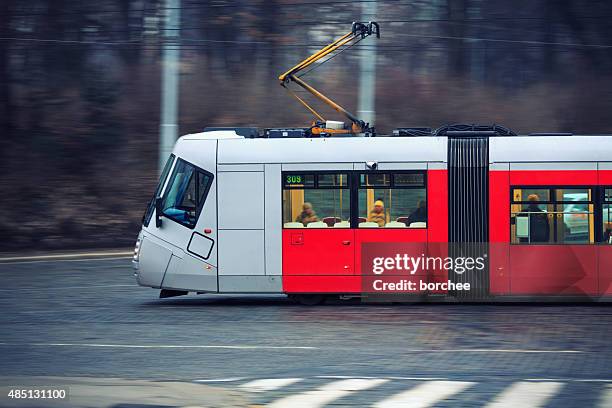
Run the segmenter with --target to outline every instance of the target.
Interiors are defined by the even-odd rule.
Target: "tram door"
[[[287,276],[317,276],[302,288],[306,291],[316,291],[327,292],[337,290],[343,290],[341,276],[353,276],[356,272],[354,266],[354,233],[350,224],[350,176],[349,172],[333,171],[323,172],[283,172],[283,274]]]
[[[354,184],[356,216],[355,226],[356,258],[357,270],[366,277],[371,271],[367,265],[362,265],[362,256],[372,250],[382,256],[391,256],[402,253],[418,258],[427,255],[427,214],[426,169],[418,170],[385,170],[385,164],[381,162],[379,170],[366,170],[355,173]],[[428,280],[426,268],[420,268],[404,277],[416,283]]]

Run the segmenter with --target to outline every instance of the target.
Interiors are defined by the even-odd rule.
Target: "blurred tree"
[[[9,48],[12,44],[5,40],[0,40],[0,125],[5,141],[10,140],[13,136],[14,118],[12,118],[12,103],[13,103],[10,83],[11,79],[9,67]],[[10,32],[11,14],[13,7],[13,0],[5,0],[0,3],[0,37],[5,38],[9,38],[11,34]],[[2,155],[6,154],[6,149],[0,149]],[[0,163],[6,161],[0,159]]]

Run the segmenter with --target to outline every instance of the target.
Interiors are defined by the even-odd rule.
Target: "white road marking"
[[[560,390],[563,384],[558,382],[516,382],[507,388],[501,393],[490,403],[485,406],[488,408],[512,408],[516,407],[529,408],[534,408],[544,406],[548,400]]]
[[[132,249],[132,251],[119,251],[97,252],[88,252],[76,253],[58,254],[36,255],[24,256],[20,256],[4,257],[0,258],[0,262],[7,261],[26,261],[39,260],[62,259],[69,259],[89,257],[97,257],[101,258],[115,256],[126,256],[131,255],[132,257],[134,253]]]
[[[410,349],[406,350],[403,350],[403,352],[417,353],[424,353],[428,352],[435,353],[500,353],[582,353],[585,351],[577,350],[548,350],[526,349],[445,349],[441,350],[431,349]]]
[[[98,261],[114,260],[127,259],[131,259],[133,256],[132,252],[131,255],[118,256],[110,257],[98,257],[70,259],[45,259],[33,260],[11,261],[6,260],[11,258],[6,258],[0,259],[0,265],[28,264],[37,263],[65,262],[75,262]]]
[[[386,399],[377,402],[373,407],[380,408],[393,408],[398,407],[423,408],[431,406],[438,402],[442,401],[474,385],[476,383],[470,382],[448,381],[430,381],[422,384],[402,392],[396,394]]]
[[[32,287],[20,287],[13,289],[0,289],[0,292],[5,291],[12,291],[10,292],[19,291],[46,291],[58,289],[97,289],[101,288],[122,287],[126,287],[139,288],[138,284],[113,284],[111,285],[101,285],[79,286],[52,287],[38,287],[40,288]]]
[[[612,379],[586,379],[564,378],[527,378],[529,379],[524,379],[524,381],[532,381],[565,382],[601,382],[605,383],[612,382]]]
[[[201,349],[288,349],[307,350],[318,349],[317,347],[301,346],[272,346],[250,345],[146,345],[124,344],[108,344],[86,343],[8,343],[0,342],[0,346],[17,346],[50,347],[76,347],[121,348],[132,348],[155,349],[186,349],[190,348]]]
[[[214,348],[237,349],[293,349],[316,350],[322,349],[321,347],[305,346],[273,346],[251,345],[144,345],[122,344],[107,344],[85,343],[0,343],[0,346],[26,345],[29,346],[63,346],[86,347],[105,347],[128,348]],[[477,351],[500,352],[550,353],[583,353],[583,351],[575,350],[517,350],[513,351],[509,350],[498,350],[493,349],[489,350],[479,350]],[[456,352],[470,352],[475,350],[456,350]],[[355,376],[349,377],[343,377],[339,376],[336,378],[355,378]],[[426,378],[414,378],[417,379],[428,379]],[[404,378],[408,380],[413,378]],[[433,351],[431,350],[422,350],[425,351]],[[126,286],[132,286],[134,285],[124,285]]]
[[[354,376],[338,375],[336,376],[328,375],[325,376],[317,376],[314,378],[333,379],[339,379],[360,378],[364,378],[368,379],[375,378],[383,378],[391,380],[420,380],[424,381],[437,380],[445,380],[449,378],[443,377],[397,377],[393,376],[389,377],[382,377],[360,376]]]
[[[381,377],[363,376],[354,376],[338,375],[334,376],[330,375],[323,375],[321,376],[317,376],[314,378],[333,379],[358,379],[356,378],[363,379],[368,379],[379,378]]]
[[[389,380],[384,379],[345,379],[326,384],[316,389],[293,395],[276,400],[267,406],[273,408],[318,408],[338,399],[346,396],[358,391],[366,390],[381,385]]]
[[[603,408],[611,408],[612,406],[612,386],[609,385],[604,391],[602,395],[601,399],[598,405],[598,407]]]
[[[205,383],[224,382],[231,382],[240,381],[246,378],[244,377],[230,377],[228,378],[207,379],[192,380],[194,381],[192,382],[201,383]]]
[[[271,379],[264,379],[254,380],[241,385],[239,387],[245,390],[252,392],[263,392],[275,390],[295,383],[304,380],[301,378],[275,378]]]

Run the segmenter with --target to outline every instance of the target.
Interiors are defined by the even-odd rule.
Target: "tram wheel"
[[[323,295],[294,295],[294,300],[303,305],[308,306],[312,306],[317,305],[321,303],[326,299]]]

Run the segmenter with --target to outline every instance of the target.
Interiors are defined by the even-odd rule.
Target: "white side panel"
[[[378,162],[378,170],[423,170],[427,169],[427,162],[413,162],[409,163],[399,162]]]
[[[219,268],[219,275],[265,275],[264,248],[264,230],[220,230],[218,244]]]
[[[345,170],[347,171],[352,170],[352,163],[342,163],[336,162],[334,163],[298,163],[282,164],[282,171],[317,171],[340,170]]]
[[[281,169],[281,165],[277,164],[265,164],[265,201],[264,205],[265,209],[265,275],[282,275],[282,222]]]
[[[519,137],[491,137],[489,144],[490,149],[489,156],[490,162],[587,162],[606,161],[610,160],[609,154],[612,150],[612,136],[524,136]]]
[[[184,290],[190,291],[217,292],[217,279],[216,268],[190,255],[186,255],[181,259],[173,255],[170,262],[162,284],[164,289]]]
[[[219,172],[234,171],[263,171],[264,169],[263,164],[221,164],[223,165],[218,165],[217,169]]]
[[[491,163],[489,167],[490,170],[493,171],[509,171],[510,167],[509,163]]]
[[[447,170],[447,163],[443,162],[430,162],[428,163],[427,164],[427,169],[430,170]]]
[[[581,163],[559,162],[532,162],[530,163],[510,163],[510,170],[597,170],[597,163]]]
[[[218,174],[218,198],[219,230],[228,229],[264,229],[264,172],[224,172]]]
[[[351,162],[364,162],[368,161],[389,162],[417,162],[430,161],[447,162],[447,137],[413,137],[409,138],[393,137],[375,137],[371,138],[361,137],[331,137],[333,138],[252,139],[219,140],[218,164],[263,163],[336,163],[341,158]]]
[[[282,293],[282,276],[274,276],[236,275],[232,276],[222,275],[219,278],[219,291],[223,293]]]

